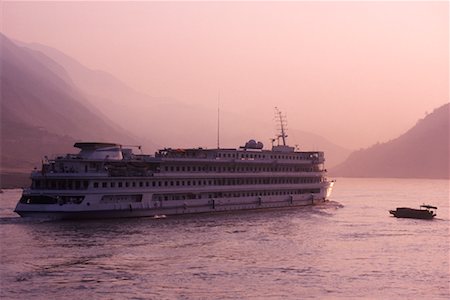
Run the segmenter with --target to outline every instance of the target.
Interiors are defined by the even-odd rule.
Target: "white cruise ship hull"
[[[269,196],[258,196],[234,198],[206,199],[159,201],[150,200],[139,203],[117,204],[103,204],[98,200],[106,194],[94,194],[89,197],[81,204],[31,204],[18,203],[15,210],[20,216],[25,217],[52,219],[87,219],[112,218],[151,217],[205,213],[212,213],[232,211],[255,210],[282,208],[290,208],[315,205],[327,201],[332,189],[334,182],[324,182],[321,188],[321,192],[316,194],[291,195]],[[152,199],[150,193],[147,198]]]

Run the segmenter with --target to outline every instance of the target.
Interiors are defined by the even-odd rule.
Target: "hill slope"
[[[104,117],[95,113],[92,108],[81,103],[84,96],[77,88],[54,72],[47,66],[50,59],[40,54],[41,59],[36,59],[36,53],[32,50],[17,46],[4,36],[0,35],[1,41],[1,52],[0,61],[2,68],[1,76],[2,106],[2,121],[26,124],[33,127],[42,127],[52,133],[71,136],[78,139],[109,139],[115,136],[122,138],[127,138],[127,134],[122,130]],[[65,70],[60,66],[61,73]]]
[[[334,176],[355,177],[389,177],[412,178],[449,178],[449,105],[448,103],[436,109],[430,114],[423,119],[419,120],[416,125],[407,132],[396,139],[381,144],[377,144],[367,149],[357,151],[352,153],[347,160],[329,172]]]
[[[1,161],[2,173],[9,172],[29,171],[31,167],[39,165],[42,156],[57,153],[62,153],[72,150],[73,142],[77,140],[114,141],[126,143],[135,142],[125,131],[79,100],[85,97],[71,82],[63,67],[41,53],[17,45],[0,33],[1,95]]]

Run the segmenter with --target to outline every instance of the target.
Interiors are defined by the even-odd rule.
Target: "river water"
[[[0,299],[7,299],[260,299],[345,299],[349,298],[392,299],[450,299],[449,238],[449,180],[379,179],[356,179],[338,178],[331,201],[323,205],[305,208],[171,217],[160,219],[144,218],[130,219],[77,221],[46,221],[20,218],[12,211],[20,195],[21,190],[6,190],[1,194],[0,209],[1,261],[0,278]],[[416,207],[425,202],[439,207],[435,220],[397,219],[389,215],[388,210],[400,206]]]

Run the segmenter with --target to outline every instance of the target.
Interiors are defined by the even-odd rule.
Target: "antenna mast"
[[[275,109],[275,116],[277,120],[280,127],[279,129],[281,133],[277,135],[278,142],[280,137],[282,138],[283,146],[286,146],[286,138],[289,136],[286,134],[287,128],[286,129],[287,125],[286,117],[282,115],[282,113],[276,106]]]
[[[220,149],[220,90],[218,93],[217,111],[217,149]]]

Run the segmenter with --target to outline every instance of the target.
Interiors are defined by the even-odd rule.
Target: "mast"
[[[217,149],[220,149],[220,91],[218,92],[217,107]]]
[[[282,138],[283,146],[286,146],[286,139],[288,136],[286,132],[287,132],[287,125],[286,116],[282,115],[282,113],[276,106],[275,108],[275,116],[277,123],[279,127],[280,133],[276,136],[278,141],[278,146],[279,144],[279,138]]]

